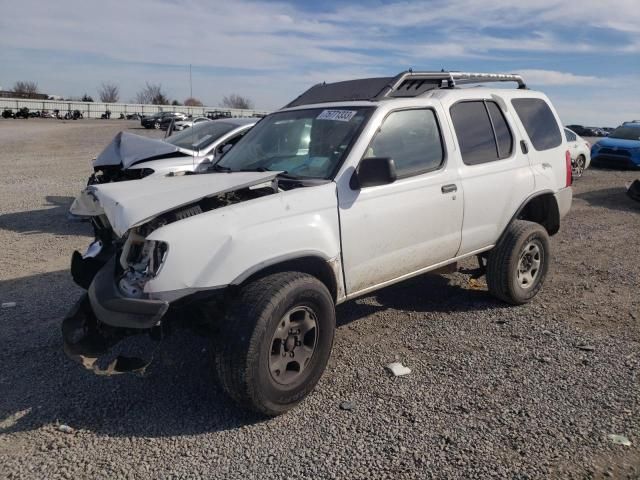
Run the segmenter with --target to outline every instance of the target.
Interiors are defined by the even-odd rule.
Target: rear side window
[[[498,151],[498,157],[501,159],[507,158],[511,155],[513,147],[513,137],[502,112],[496,103],[492,102],[485,102],[494,128]]]
[[[460,102],[452,106],[450,110],[452,120],[460,148],[463,161],[466,165],[476,165],[506,158],[511,155],[513,148],[513,136],[501,111],[495,103],[480,100]]]
[[[578,136],[568,129],[565,129],[565,134],[568,142],[576,141]]]
[[[562,144],[562,137],[556,120],[550,108],[544,100],[535,98],[521,98],[512,100],[513,105],[534,147],[538,151],[542,151],[557,147]]]
[[[404,110],[393,112],[387,116],[381,128],[372,141],[367,150],[364,158],[377,157],[387,157],[394,160],[398,177],[405,177],[422,173],[439,168],[443,162],[444,152],[439,128],[434,112],[429,109],[417,109],[413,110]]]

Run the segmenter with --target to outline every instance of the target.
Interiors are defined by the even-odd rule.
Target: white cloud
[[[604,80],[600,78],[593,76],[577,75],[573,73],[549,70],[531,69],[516,69],[516,71],[522,75],[528,85],[537,86],[565,86],[588,85],[593,85],[604,84]]]

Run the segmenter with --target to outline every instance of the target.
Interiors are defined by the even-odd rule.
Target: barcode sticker
[[[337,121],[348,122],[356,115],[357,111],[345,110],[324,110],[317,116],[317,120],[330,120]]]

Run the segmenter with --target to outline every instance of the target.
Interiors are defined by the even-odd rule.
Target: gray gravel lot
[[[121,128],[156,137],[161,133],[140,129],[137,122],[88,120],[76,121],[32,120],[0,120],[0,302],[16,302],[16,307],[0,309],[0,478],[451,478],[640,478],[640,207],[625,196],[623,187],[640,173],[590,170],[575,184],[573,209],[552,242],[555,259],[552,276],[541,293],[530,305],[510,308],[468,284],[471,261],[456,274],[416,278],[339,307],[333,359],[316,390],[302,405],[282,417],[267,420],[238,410],[213,382],[207,341],[184,331],[166,340],[156,361],[145,377],[96,378],[64,357],[59,330],[61,318],[81,293],[67,273],[71,251],[85,248],[91,238],[88,224],[67,221],[65,212],[90,172],[88,163]],[[407,377],[391,379],[383,367],[397,357],[414,371]],[[615,445],[606,435],[623,434],[633,445]],[[339,409],[342,401],[354,402],[353,411]]]

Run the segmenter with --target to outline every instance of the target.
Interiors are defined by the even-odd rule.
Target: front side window
[[[544,100],[536,98],[521,98],[517,99],[513,99],[512,103],[534,147],[538,151],[542,151],[557,147],[563,143],[561,134],[556,120],[551,110],[548,105]]]
[[[394,160],[398,177],[405,177],[437,169],[443,164],[444,152],[439,128],[434,111],[427,109],[417,109],[415,110],[405,110],[393,112],[387,116],[368,148],[364,158],[377,157],[390,158]]]
[[[330,178],[337,169],[354,141],[358,136],[373,110],[369,107],[345,107],[340,109],[319,108],[281,112],[272,114],[266,117],[247,133],[243,139],[218,162],[218,166],[232,171],[249,170],[261,170],[284,171],[293,176],[311,178]]]

